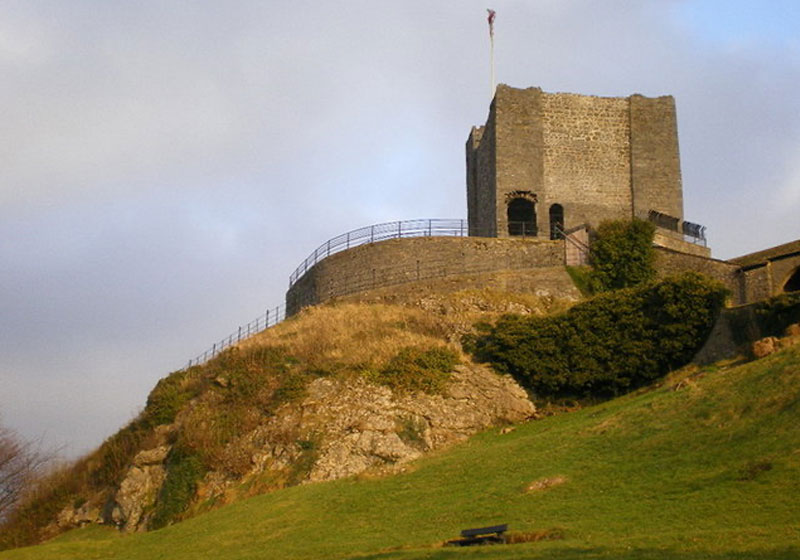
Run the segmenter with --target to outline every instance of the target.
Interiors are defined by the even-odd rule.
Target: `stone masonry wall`
[[[497,88],[494,104],[495,111],[494,116],[496,152],[496,198],[494,202],[498,237],[508,237],[507,206],[515,191],[526,191],[538,195],[540,202],[544,191],[543,128],[541,101],[544,94],[538,88],[518,89],[502,85]],[[535,207],[540,234],[547,238],[544,222],[546,218],[543,205],[539,203]],[[484,183],[484,188],[492,188],[488,183]]]
[[[491,105],[486,127],[473,127],[466,145],[468,210],[469,236],[496,237],[496,217],[495,213],[496,199],[496,182],[495,178],[496,160],[496,150],[495,103]]]
[[[358,247],[327,257],[313,267],[289,289],[286,295],[287,314],[292,315],[305,306],[320,303],[332,298],[384,287],[433,278],[506,270],[564,266],[564,241],[483,238],[435,237],[395,239]]]
[[[657,228],[654,237],[653,243],[658,246],[680,252],[708,258],[711,256],[711,249],[705,246],[688,242],[683,239],[683,235],[667,230]]]
[[[677,129],[677,122],[674,99],[670,96],[647,98],[640,95],[630,96],[631,180],[634,215],[642,219],[646,219],[649,211],[654,210],[683,220],[683,204]]]
[[[508,237],[507,209],[509,201],[518,196],[536,201],[536,223],[540,239],[550,235],[550,208],[557,203],[563,207],[565,229],[589,223],[593,228],[606,219],[626,219],[635,215],[646,219],[649,211],[653,210],[683,219],[683,206],[675,106],[673,97],[646,98],[640,95],[623,98],[612,98],[563,93],[546,93],[538,88],[517,89],[501,84],[497,88],[485,127],[473,129],[467,144],[467,174],[470,235]]]
[[[549,231],[548,210],[553,203],[560,203],[564,208],[566,229],[586,222],[595,226],[602,220],[630,218],[632,205],[630,183],[630,131],[627,98],[606,98],[560,93],[542,95],[542,109],[544,152],[544,192],[540,199],[541,212],[540,223]]]
[[[661,277],[691,271],[707,275],[723,283],[731,292],[731,304],[739,305],[747,302],[742,292],[742,277],[739,266],[727,262],[679,252],[657,246],[656,251],[656,265],[657,275]]]
[[[800,266],[800,255],[796,255],[791,257],[778,259],[770,261],[771,269],[770,273],[772,282],[772,295],[776,295],[783,292],[786,283],[792,275]]]

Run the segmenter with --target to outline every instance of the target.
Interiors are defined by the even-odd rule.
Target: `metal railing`
[[[707,247],[706,231],[706,227],[692,222],[684,221],[680,219],[651,209],[648,214],[647,219],[658,227],[679,233],[684,236],[684,240],[696,244],[701,244]]]
[[[293,286],[311,267],[330,255],[362,245],[374,243],[391,239],[414,237],[452,236],[462,237],[468,235],[468,229],[466,220],[460,219],[416,219],[402,221],[390,222],[368,226],[353,230],[330,239],[321,245],[304,260],[291,275],[289,281],[289,287]]]
[[[538,229],[536,223],[533,221],[508,221],[507,223],[509,236],[526,238],[524,237],[536,237],[538,234]]]
[[[200,365],[215,357],[223,351],[237,343],[270,327],[274,326],[284,320],[286,316],[284,305],[280,305],[274,308],[266,310],[266,312],[247,324],[242,326],[228,336],[215,343],[206,351],[189,360],[186,368]]]
[[[707,243],[705,232],[707,228],[699,224],[686,221],[682,222],[682,232],[684,236],[690,238],[693,243],[699,244],[702,243],[705,247]]]
[[[515,255],[507,255],[504,265],[500,266],[495,262],[469,262],[465,260],[455,261],[406,263],[376,268],[357,269],[336,277],[336,282],[322,289],[319,294],[299,299],[295,302],[295,312],[304,307],[324,302],[337,297],[342,297],[375,289],[386,288],[413,282],[458,276],[465,276],[503,270],[519,270],[537,268],[542,262],[534,262],[520,253]],[[548,266],[554,266],[558,263],[553,262]],[[563,259],[559,259],[559,264],[563,264]]]

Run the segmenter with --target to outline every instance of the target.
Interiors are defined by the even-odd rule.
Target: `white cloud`
[[[16,424],[34,437],[47,423],[56,440],[65,441],[90,417],[99,427],[78,445],[83,448],[111,431],[142,403],[147,386],[213,341],[282,299],[289,273],[316,245],[345,230],[387,219],[464,216],[464,144],[470,125],[483,123],[488,109],[488,46],[484,4],[476,1],[428,2],[214,2],[168,3],[153,0],[133,4],[85,2],[4,2],[0,7],[0,250],[1,376],[17,394],[58,393],[75,379],[74,392],[84,392],[87,379],[110,376],[91,397],[76,397],[34,424],[29,414]],[[794,90],[800,81],[800,50],[776,44],[758,32],[745,49],[731,49],[723,31],[685,23],[684,2],[612,2],[550,0],[546,2],[497,1],[497,80],[518,86],[607,95],[676,95],[687,218],[708,225],[716,256],[729,257],[798,237],[800,105]],[[9,393],[2,393],[0,407],[8,409]]]

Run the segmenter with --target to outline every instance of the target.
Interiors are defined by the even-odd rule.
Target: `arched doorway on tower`
[[[507,209],[508,233],[511,236],[537,236],[535,202],[526,197],[515,197],[509,201]]]
[[[550,239],[552,240],[563,239],[564,235],[564,210],[562,205],[557,203],[550,206],[549,212],[550,234]]]

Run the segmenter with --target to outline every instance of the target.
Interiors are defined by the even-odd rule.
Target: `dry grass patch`
[[[403,349],[410,347],[422,348],[443,347],[448,344],[446,321],[435,315],[419,309],[399,306],[375,304],[339,303],[306,308],[295,317],[241,343],[239,348],[246,349],[258,346],[279,346],[310,369],[318,369],[328,373],[337,373],[329,370],[383,366]]]
[[[544,541],[561,540],[565,538],[565,531],[560,528],[552,528],[543,530],[524,532],[511,532],[506,535],[506,544],[516,544],[534,542]]]
[[[567,482],[567,477],[560,475],[556,475],[556,476],[540,478],[528,484],[524,489],[525,493],[545,490],[555,486],[559,486]]]

